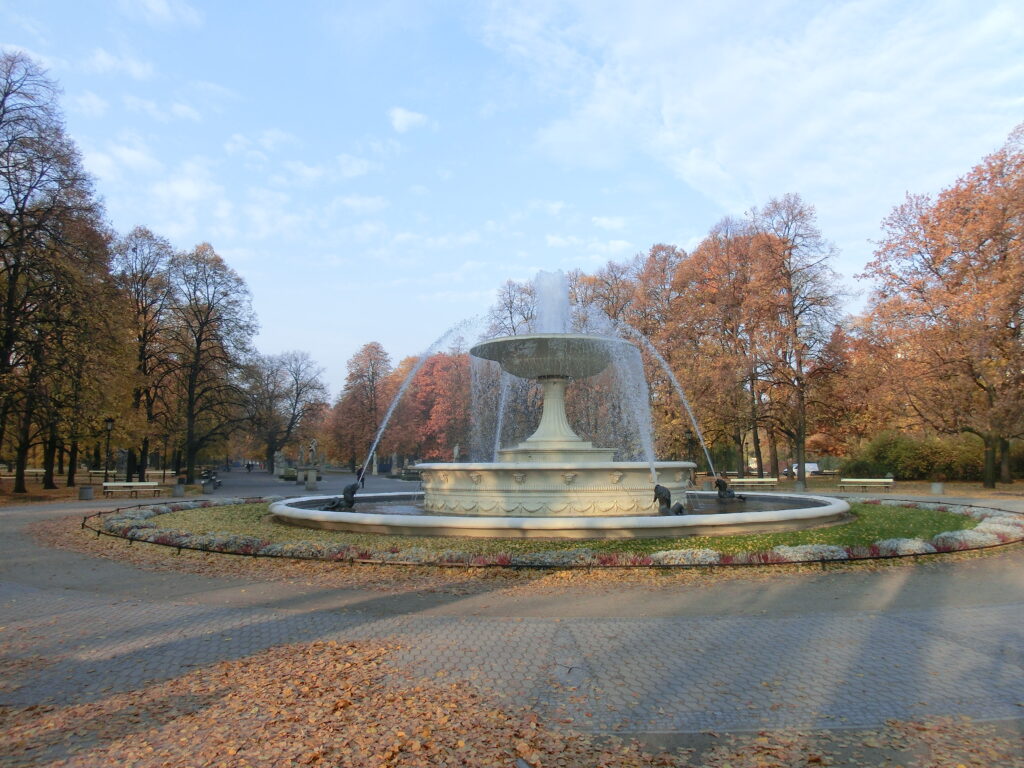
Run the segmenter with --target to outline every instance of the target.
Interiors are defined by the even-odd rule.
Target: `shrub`
[[[918,437],[890,431],[881,433],[854,454],[843,465],[842,473],[849,477],[879,477],[891,473],[898,479],[911,480],[975,480],[980,479],[983,465],[982,443],[973,436]]]

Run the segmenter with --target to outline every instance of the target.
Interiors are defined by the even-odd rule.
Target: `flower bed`
[[[968,516],[979,522],[973,529],[940,532],[926,540],[918,538],[892,538],[876,541],[869,546],[843,546],[821,543],[775,546],[765,550],[724,553],[710,548],[681,548],[642,553],[626,551],[601,551],[585,547],[524,552],[469,552],[462,550],[432,550],[427,547],[388,545],[386,549],[311,541],[275,542],[255,536],[226,532],[191,533],[159,526],[157,518],[168,513],[189,509],[271,502],[277,497],[258,499],[230,498],[151,505],[119,510],[103,518],[99,532],[135,541],[187,549],[228,554],[329,561],[454,566],[552,567],[556,568],[652,566],[661,567],[687,567],[822,562],[925,555],[998,546],[1024,540],[1024,515],[988,508],[901,502],[890,499],[868,501],[873,504],[940,510]]]

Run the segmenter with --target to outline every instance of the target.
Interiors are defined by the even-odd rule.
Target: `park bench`
[[[157,482],[153,481],[113,481],[103,483],[103,490],[104,496],[109,496],[115,493],[128,493],[133,497],[138,497],[139,491],[153,491],[153,496],[158,496],[163,490]]]
[[[870,478],[866,479],[848,478],[840,478],[838,485],[839,490],[859,490],[863,492],[868,492],[872,490],[891,490],[893,483],[893,478]]]
[[[736,478],[729,480],[729,487],[735,489],[744,489],[748,490],[765,489],[773,489],[777,487],[778,478]]]

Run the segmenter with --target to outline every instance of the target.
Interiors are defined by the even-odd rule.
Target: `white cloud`
[[[583,245],[584,241],[578,237],[572,236],[565,236],[548,234],[545,237],[546,246],[554,248],[577,247]]]
[[[367,174],[371,170],[372,166],[371,162],[363,158],[357,157],[347,154],[342,154],[337,156],[338,167],[343,178],[353,178]]]
[[[130,111],[144,113],[158,122],[165,123],[175,119],[184,119],[196,122],[202,122],[202,116],[197,110],[189,105],[179,102],[172,103],[169,107],[165,108],[152,100],[140,98],[132,95],[125,95],[123,99],[125,107]]]
[[[216,181],[213,165],[205,158],[196,157],[185,161],[176,169],[151,186],[150,190],[151,204],[150,216],[154,217],[154,229],[174,240],[185,241],[206,239],[203,223],[210,212],[217,209],[224,199],[224,187]]]
[[[199,112],[194,108],[186,104],[178,102],[171,105],[171,113],[174,117],[191,120],[196,122],[200,122],[202,118]]]
[[[90,90],[86,90],[82,94],[71,100],[71,109],[77,112],[90,117],[100,117],[105,114],[109,106],[107,101]]]
[[[135,80],[145,80],[152,76],[153,72],[152,65],[148,62],[143,61],[129,55],[118,56],[110,53],[102,48],[97,48],[86,62],[84,67],[89,71],[102,74],[121,73],[126,74]]]
[[[141,138],[133,134],[124,134],[109,142],[102,148],[86,148],[83,152],[84,162],[87,169],[101,179],[108,182],[119,183],[129,174],[157,174],[164,167]]]
[[[411,232],[400,232],[395,234],[392,239],[393,244],[408,248],[417,248],[427,250],[445,249],[479,244],[481,240],[479,233],[473,229],[462,233],[449,233],[438,235],[428,235]]]
[[[324,178],[326,172],[324,168],[320,166],[309,165],[300,161],[288,161],[282,164],[288,174],[288,180],[301,184],[309,184]]]
[[[640,153],[669,170],[724,213],[733,214],[792,190],[817,206],[825,236],[862,243],[877,232],[878,222],[908,189],[930,191],[955,179],[1000,143],[1020,119],[1019,94],[1024,91],[1024,5],[1002,0],[987,4],[941,3],[921,14],[919,6],[872,1],[818,4],[751,4],[727,0],[713,4],[573,2],[495,6],[485,32],[487,41],[520,64],[530,83],[567,106],[537,132],[537,147],[557,161],[588,167],[624,168]]]
[[[428,120],[426,115],[412,111],[399,107],[393,107],[388,113],[392,126],[397,133],[404,133],[413,128],[427,124]]]
[[[131,17],[141,19],[154,26],[188,26],[193,27],[201,25],[203,21],[203,14],[183,0],[121,0],[120,4],[121,10]]]
[[[559,216],[566,207],[566,203],[562,201],[536,200],[531,200],[527,206],[531,209],[538,209],[543,211],[552,216]]]
[[[336,210],[339,207],[360,215],[367,215],[376,213],[388,207],[388,202],[383,197],[375,196],[350,195],[335,199],[331,207]]]
[[[599,228],[611,231],[618,231],[624,229],[626,222],[624,218],[615,216],[609,217],[603,217],[599,216],[592,218],[592,223]]]
[[[289,194],[280,190],[259,187],[247,190],[247,200],[238,207],[245,223],[247,237],[255,241],[271,239],[278,241],[294,233],[294,238],[297,242],[308,241],[313,214],[311,210],[295,203]]]

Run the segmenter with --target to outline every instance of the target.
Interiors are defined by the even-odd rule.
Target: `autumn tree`
[[[177,254],[171,259],[169,272],[173,283],[174,299],[171,311],[169,337],[170,350],[174,360],[174,376],[177,399],[184,431],[183,444],[187,480],[194,483],[197,458],[202,450],[222,440],[243,421],[245,404],[239,374],[257,326],[251,309],[248,289],[242,278],[223,261],[210,245],[203,243],[190,252]]]
[[[347,363],[347,374],[344,387],[332,411],[331,420],[334,447],[338,454],[353,463],[367,458],[390,401],[389,378],[392,369],[390,357],[379,342],[371,342],[364,345]]]
[[[152,441],[160,435],[169,433],[169,415],[168,390],[175,367],[172,351],[170,330],[174,298],[174,287],[170,270],[174,252],[169,242],[143,227],[136,227],[127,235],[116,240],[112,248],[115,281],[126,301],[128,326],[132,337],[132,355],[134,366],[131,397],[132,431],[138,439],[138,461],[133,448],[129,455],[129,476],[136,468],[139,480],[144,480]]]
[[[468,451],[470,419],[470,367],[468,354],[456,352],[433,354],[426,360],[414,379],[412,397],[417,419],[417,435],[422,458],[439,460],[452,460],[456,446],[462,451]]]
[[[742,477],[746,467],[743,449],[747,435],[753,433],[758,470],[762,469],[758,435],[761,420],[758,382],[760,367],[755,300],[751,285],[755,277],[751,250],[754,239],[750,223],[727,218],[718,223],[687,259],[680,260],[672,286],[676,294],[687,297],[677,305],[673,314],[672,339],[667,345],[672,361],[702,414],[707,438],[713,442],[725,440],[735,448],[737,459],[736,470]]]
[[[74,144],[65,133],[55,85],[35,62],[20,53],[0,53],[0,445],[5,444],[9,426],[14,429],[16,492],[25,492],[24,474],[31,445],[45,432],[48,456],[60,437],[38,410],[53,405],[48,398],[58,378],[68,372],[59,364],[61,335],[73,327],[93,327],[95,307],[79,301],[96,282],[104,280],[108,270],[106,247],[101,231],[101,211]]]
[[[327,390],[321,378],[323,372],[305,351],[294,351],[276,355],[252,355],[243,370],[243,383],[245,396],[247,425],[262,445],[268,472],[275,472],[274,455],[284,446],[305,426],[315,420],[326,400]]]
[[[866,273],[879,282],[870,304],[894,354],[901,358],[906,401],[924,424],[944,433],[966,432],[977,436],[984,444],[984,486],[995,487],[997,453],[1002,445],[1005,456],[1011,439],[1024,435],[1024,273],[1024,128],[1021,124],[1011,134],[1006,143],[933,200],[925,196],[911,195],[883,222],[884,236]]]
[[[787,194],[751,212],[749,217],[753,233],[751,299],[756,304],[760,357],[769,392],[773,422],[792,440],[799,481],[806,482],[806,445],[809,418],[811,377],[820,369],[817,362],[836,325],[842,296],[838,278],[831,266],[836,250],[817,228],[815,209],[795,194]]]

